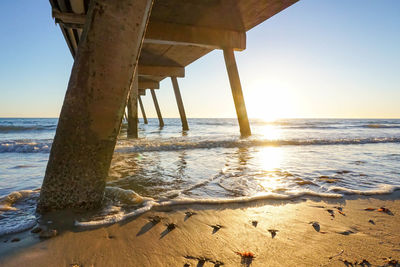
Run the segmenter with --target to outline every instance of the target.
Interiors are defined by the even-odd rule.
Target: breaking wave
[[[342,145],[363,144],[386,143],[400,143],[400,137],[383,137],[381,138],[370,138],[348,139],[325,139],[303,140],[265,140],[261,139],[257,140],[252,139],[244,140],[227,140],[213,141],[209,140],[205,141],[195,142],[172,141],[168,142],[138,142],[127,140],[119,142],[115,151],[124,153],[135,152],[162,151],[169,151],[191,149],[227,148],[265,146],[295,146],[318,145]]]
[[[0,153],[49,153],[52,142],[52,140],[45,140],[41,139],[43,140],[29,140],[7,141],[1,141],[0,144]]]
[[[17,125],[0,125],[0,133],[6,133],[19,132],[38,131],[44,131],[42,130],[52,131],[56,129],[56,125],[31,125],[27,126]]]
[[[236,140],[232,139],[228,140],[219,140],[217,141],[207,140],[195,142],[196,141],[181,141],[177,140],[167,141],[157,141],[153,140],[147,141],[143,141],[129,140],[119,141],[116,147],[116,152],[124,153],[139,152],[167,151],[201,149],[222,148],[236,148],[262,146],[299,146],[322,145],[341,145],[364,144],[387,143],[400,143],[400,137],[384,137],[380,138],[370,138],[348,139],[325,139],[303,140],[270,140],[258,139]],[[49,153],[52,143],[52,139],[43,139],[41,140],[29,140],[7,141],[0,141],[0,153]]]

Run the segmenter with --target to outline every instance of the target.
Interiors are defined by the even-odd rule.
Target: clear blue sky
[[[247,33],[247,49],[236,54],[249,116],[270,118],[283,117],[400,117],[400,0],[302,0],[258,26]],[[58,117],[67,85],[72,64],[72,58],[60,31],[52,19],[49,0],[2,0],[0,4],[1,13],[0,22],[0,117]],[[236,117],[222,53],[216,50],[186,68],[186,78],[179,80],[182,94],[188,117]],[[170,80],[166,79],[157,93],[164,117],[179,117]],[[143,99],[149,117],[156,117],[149,93]]]

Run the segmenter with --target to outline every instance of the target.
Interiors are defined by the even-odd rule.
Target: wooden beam
[[[159,44],[182,45],[192,45],[204,47],[212,49],[219,48],[233,48],[236,50],[244,50],[246,47],[246,33],[244,32],[229,30],[196,26],[190,25],[186,25],[163,22],[155,21],[151,21],[148,26],[144,42],[146,43]]]
[[[165,77],[163,76],[169,77],[167,76],[181,77],[185,77],[185,71],[184,67],[168,66],[159,66],[143,65],[139,65],[139,75],[144,76],[160,76]]]
[[[171,77],[171,79],[173,86],[175,96],[177,103],[178,108],[182,124],[182,129],[185,131],[189,130],[189,129],[186,116],[184,107],[182,99],[179,88],[178,82],[176,77]]]
[[[231,48],[235,50],[244,50],[246,47],[246,32],[198,26],[155,21],[150,21],[146,33],[144,43],[178,45],[193,45],[212,49]],[[80,14],[60,12],[54,9],[52,14],[58,23],[63,23],[63,25],[68,26],[69,25],[74,28],[85,25],[85,15]]]
[[[251,132],[248,118],[241,85],[240,80],[233,49],[223,49],[226,67],[228,74],[232,92],[238,120],[240,128],[240,132],[242,136],[246,137],[251,135]]]
[[[128,102],[127,107],[128,105],[128,122],[127,137],[130,138],[138,138],[138,75],[136,71],[135,70],[134,78],[129,95]]]
[[[139,89],[159,89],[159,82],[153,81],[139,81]]]
[[[157,115],[159,120],[159,124],[160,128],[164,127],[164,123],[163,120],[159,106],[156,96],[155,92],[152,88],[151,91],[150,89],[151,93],[155,107]]]
[[[55,19],[57,23],[60,22],[67,24],[71,24],[80,25],[81,29],[82,28],[85,23],[86,19],[86,15],[84,14],[78,14],[65,12],[61,12],[56,9],[53,8],[52,11],[52,17],[55,18]]]
[[[146,94],[146,93],[145,89],[139,89],[139,96],[145,96]]]

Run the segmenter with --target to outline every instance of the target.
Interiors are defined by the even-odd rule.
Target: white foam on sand
[[[361,190],[351,189],[343,187],[333,186],[329,188],[329,192],[334,192],[341,193],[347,195],[362,195],[366,196],[377,195],[381,195],[390,194],[396,191],[396,190],[400,190],[400,186],[391,185],[387,184],[379,184],[377,188],[369,190]]]
[[[39,194],[39,190],[22,190],[20,191],[15,191],[4,197],[0,198],[0,214],[1,218],[0,223],[0,236],[2,235],[16,233],[24,231],[33,227],[37,223],[35,214],[36,200]]]
[[[75,221],[75,226],[85,227],[89,227],[107,225],[120,222],[127,219],[140,215],[156,207],[167,207],[179,205],[207,204],[212,205],[219,204],[246,203],[261,200],[287,200],[303,196],[314,196],[328,198],[340,198],[343,196],[341,194],[329,193],[319,193],[311,191],[305,191],[303,192],[299,192],[288,195],[273,193],[271,193],[249,197],[241,197],[229,199],[224,198],[204,199],[181,198],[177,199],[170,200],[156,201],[152,199],[148,198],[143,200],[141,207],[133,211],[126,212],[122,211],[119,213],[110,215],[106,215],[103,219],[99,220],[89,221]]]
[[[265,200],[288,200],[306,196],[310,197],[333,198],[342,198],[346,195],[350,194],[355,195],[377,195],[390,194],[397,190],[400,190],[400,186],[396,186],[384,184],[375,189],[363,191],[361,190],[354,190],[341,187],[331,187],[328,192],[316,192],[308,190],[298,191],[287,191],[283,194],[275,193],[271,192],[267,193],[261,193],[257,195],[249,197],[225,198],[216,198],[208,199],[204,198],[196,199],[183,197],[179,197],[175,199],[167,200],[155,200],[151,198],[144,198],[135,193],[131,190],[117,189],[110,189],[111,191],[116,190],[125,198],[131,194],[134,198],[133,203],[141,206],[133,211],[124,211],[122,208],[119,212],[109,215],[105,215],[102,219],[90,221],[75,221],[75,225],[81,227],[90,227],[107,225],[120,222],[140,215],[157,207],[169,207],[179,205],[192,205],[197,204],[210,205],[225,204],[246,203]],[[129,192],[122,192],[124,191],[131,191]]]

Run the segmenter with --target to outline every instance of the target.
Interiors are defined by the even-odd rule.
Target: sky
[[[247,32],[247,49],[236,53],[236,58],[249,117],[269,120],[281,118],[400,118],[400,0],[301,0],[295,4]],[[73,61],[72,57],[60,30],[51,17],[51,9],[48,0],[1,0],[0,7],[3,11],[0,19],[0,117],[58,117],[66,90]],[[187,117],[217,117],[230,118],[236,115],[223,57],[222,50],[215,50],[187,67],[185,78],[178,79]],[[157,95],[163,117],[179,117],[170,79],[165,79],[160,85]],[[149,92],[142,98],[148,117],[157,117]]]

